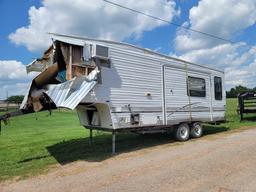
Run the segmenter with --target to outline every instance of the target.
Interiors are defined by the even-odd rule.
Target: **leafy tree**
[[[9,103],[14,103],[18,104],[22,103],[23,99],[24,99],[24,95],[16,95],[8,97],[6,101],[11,102]]]
[[[233,98],[237,97],[237,94],[235,88],[231,88],[229,92],[228,90],[226,93],[226,97],[229,98]]]
[[[235,98],[237,97],[239,93],[250,91],[256,91],[256,87],[252,89],[245,87],[241,85],[239,85],[235,87],[230,89],[231,90],[226,92],[226,97],[229,98]]]
[[[235,87],[237,88],[236,89],[237,93],[242,93],[243,92],[250,91],[252,90],[248,88],[240,85]]]

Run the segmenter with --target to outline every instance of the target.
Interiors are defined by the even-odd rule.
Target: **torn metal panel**
[[[77,87],[77,89],[73,91],[69,97],[65,100],[66,101],[59,106],[62,107],[68,108],[73,110],[93,88],[96,84],[98,82],[94,81],[89,82],[83,81],[79,87]]]
[[[36,59],[34,60],[29,64],[26,66],[26,72],[29,73],[33,71],[38,72],[42,72],[44,68],[44,65],[40,62],[36,61],[38,60]]]
[[[70,37],[58,36],[53,36],[53,39],[58,41],[73,45],[84,46],[85,44],[85,40],[81,39],[69,38]]]
[[[73,85],[73,80],[69,81],[68,81],[61,84],[55,85],[50,85],[46,88],[49,89],[45,92],[58,107],[64,102],[67,97],[70,90],[72,83]]]
[[[54,50],[53,45],[49,47],[44,53],[42,57],[43,58],[36,59],[31,62],[31,63],[26,66],[26,70],[28,74],[29,73],[33,71],[40,72],[44,71],[46,69],[52,65],[53,64]]]
[[[50,84],[47,82],[51,82],[51,78],[46,77],[39,80],[36,77],[30,87],[29,91],[25,97],[21,105],[20,109],[26,109],[32,106],[34,111],[39,111],[44,108],[45,105],[47,105],[47,100],[49,97],[51,101],[48,100],[48,102],[53,102],[56,107],[62,107],[70,109],[74,109],[82,100],[93,88],[97,83],[97,75],[99,72],[97,68],[96,68],[87,76],[76,77],[69,81],[63,83],[57,84]],[[46,85],[42,88],[39,88],[39,86],[42,87],[42,85]],[[45,99],[44,95],[48,95]],[[45,72],[47,75],[47,70]]]
[[[50,85],[45,93],[47,94],[56,105],[58,107],[63,107],[68,108],[73,110],[82,100],[93,88],[97,83],[96,81],[97,77],[97,74],[100,72],[96,69],[95,69],[86,77],[77,77],[71,80],[61,84],[55,85]]]

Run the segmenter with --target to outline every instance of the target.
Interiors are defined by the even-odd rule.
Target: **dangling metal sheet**
[[[50,85],[48,86],[48,90],[44,92],[51,98],[51,99],[55,104],[58,107],[63,107],[74,110],[76,107],[83,99],[93,88],[97,83],[96,79],[99,71],[95,69],[86,77],[80,76],[82,77],[77,77],[71,80],[61,84],[55,85]]]

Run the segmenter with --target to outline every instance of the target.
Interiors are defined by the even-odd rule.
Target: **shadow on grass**
[[[112,144],[112,136],[109,134],[101,134],[103,135],[93,136],[93,143],[90,147],[89,143],[89,139],[87,138],[74,139],[69,141],[65,141],[51,146],[48,146],[47,149],[52,156],[61,164],[66,164],[78,160],[82,160],[95,162],[104,160],[112,156],[111,152]],[[116,143],[116,149],[117,153],[128,152],[138,150],[142,148],[150,147],[163,144],[175,142],[171,135],[167,134],[153,134],[147,135],[127,134],[123,134],[119,133],[121,134],[117,134]]]
[[[49,154],[50,155],[40,156],[23,160],[18,163],[23,163],[28,162],[34,160],[38,160],[52,156],[62,165],[73,162],[78,160],[82,160],[92,162],[97,162],[102,161],[114,155],[111,154],[112,142],[112,138],[111,134],[105,134],[95,135],[93,138],[93,144],[89,146],[89,138],[79,138],[61,142],[47,147]],[[116,143],[116,148],[117,154],[120,153],[135,151],[144,148],[151,147],[164,144],[176,142],[174,138],[171,134],[149,134],[141,135],[130,133],[121,133],[117,134]],[[204,125],[204,135],[213,134],[226,131],[230,129],[225,127],[212,125]]]
[[[221,125],[221,124],[219,125],[204,125],[204,135],[216,134],[217,133],[228,131],[231,129],[229,128]]]
[[[23,163],[30,162],[30,161],[43,159],[52,156],[50,155],[42,155],[44,156],[39,156],[25,159],[21,161],[16,162],[18,163]]]

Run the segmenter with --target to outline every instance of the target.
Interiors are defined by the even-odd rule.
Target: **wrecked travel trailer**
[[[99,130],[112,132],[112,151],[115,152],[115,141],[116,133],[121,132],[151,133],[160,132],[173,132],[178,140],[184,141],[192,137],[196,138],[202,136],[202,122],[215,122],[224,120],[225,106],[224,71],[192,63],[154,52],[150,50],[137,47],[129,44],[111,41],[56,34],[52,34],[53,43],[40,59],[35,60],[27,66],[27,72],[36,71],[41,73],[34,78],[21,106],[22,113],[27,113],[58,108],[76,109],[81,125],[90,130],[90,139],[92,139],[92,130]]]

